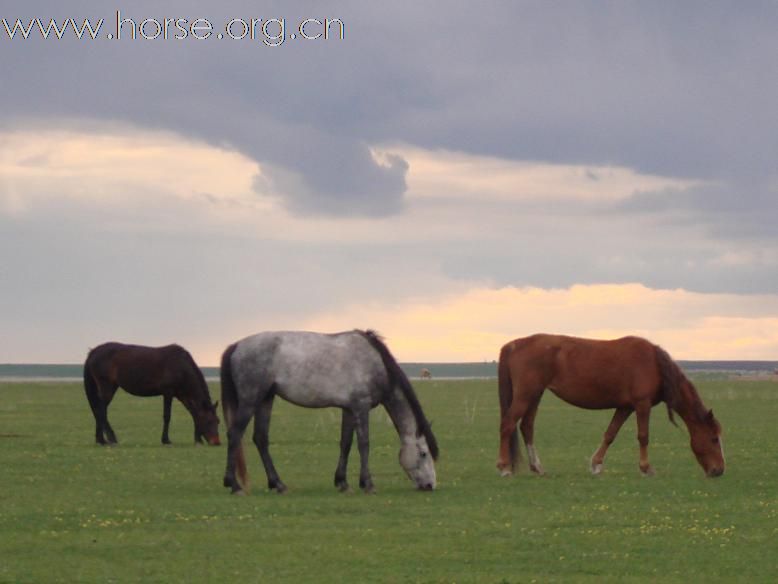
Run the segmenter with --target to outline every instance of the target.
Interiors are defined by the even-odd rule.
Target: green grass
[[[612,413],[580,410],[545,395],[536,423],[536,444],[548,476],[535,478],[524,469],[518,477],[501,480],[495,469],[498,418],[495,381],[428,381],[415,384],[440,443],[439,490],[429,493],[416,492],[397,463],[398,438],[383,410],[371,414],[371,465],[378,494],[339,494],[332,485],[339,433],[339,411],[307,410],[277,402],[270,428],[276,467],[291,490],[283,497],[264,490],[264,473],[252,444],[246,445],[253,488],[247,497],[231,497],[221,485],[226,448],[192,446],[192,422],[179,403],[174,407],[170,447],[160,446],[162,399],[141,399],[119,392],[109,412],[121,445],[110,449],[93,444],[94,424],[80,385],[65,383],[0,383],[0,582],[438,582],[601,582],[776,581],[778,577],[778,386],[773,382],[700,380],[698,389],[723,423],[728,467],[722,479],[706,479],[689,450],[687,432],[669,425],[663,406],[652,413],[650,458],[658,474],[650,479],[638,475],[634,419],[628,421],[610,452],[603,476],[591,477],[587,464]],[[354,448],[349,474],[352,485],[357,485],[358,455]]]

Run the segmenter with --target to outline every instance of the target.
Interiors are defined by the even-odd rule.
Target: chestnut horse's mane
[[[666,402],[669,420],[677,426],[673,414],[673,410],[680,413],[680,409],[688,410],[697,421],[703,421],[709,412],[704,406],[694,386],[688,379],[677,364],[664,349],[655,344],[656,353],[661,382],[662,399]],[[686,386],[688,394],[684,394],[684,386]]]

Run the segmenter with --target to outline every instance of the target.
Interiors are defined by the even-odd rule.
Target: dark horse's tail
[[[357,331],[365,337],[381,357],[388,375],[391,387],[399,387],[408,401],[416,420],[419,433],[424,436],[433,459],[437,460],[439,452],[438,445],[430,424],[426,418],[416,395],[407,377],[380,337],[372,330]]]
[[[222,356],[220,371],[221,385],[221,398],[224,418],[227,430],[228,444],[233,422],[235,419],[238,406],[238,396],[233,377],[231,363],[231,358],[238,344],[231,344],[224,352]],[[238,479],[244,490],[248,484],[247,470],[246,465],[242,442],[239,442],[237,449],[236,462]]]
[[[498,368],[498,389],[500,409],[500,426],[502,429],[502,422],[505,418],[512,402],[513,388],[510,371],[509,360],[509,355],[513,348],[513,343],[503,347],[500,353]],[[509,442],[509,448],[511,471],[516,472],[521,456],[518,441],[518,429],[514,427]]]
[[[85,361],[83,369],[83,374],[84,386],[87,398],[95,417],[97,416],[97,409],[100,403],[100,401],[97,384],[91,372],[91,362],[93,355],[93,350],[90,350]]]
[[[682,382],[687,379],[679,367],[666,351],[657,345],[655,345],[655,351],[660,377],[660,390],[662,397],[666,404],[669,418],[672,423],[677,426],[673,414],[673,410],[677,410],[680,399],[680,395]]]

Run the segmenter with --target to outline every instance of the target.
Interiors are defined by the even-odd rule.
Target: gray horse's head
[[[414,440],[404,441],[399,454],[399,458],[400,464],[419,490],[433,490],[436,486],[436,475],[434,459],[430,451],[424,436],[417,436]]]

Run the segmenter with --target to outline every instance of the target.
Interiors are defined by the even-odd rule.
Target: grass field
[[[264,490],[264,473],[253,446],[247,450],[253,487],[247,497],[231,497],[221,485],[226,448],[192,446],[192,422],[179,403],[174,408],[170,447],[160,446],[162,398],[144,399],[118,393],[109,413],[121,445],[111,448],[94,445],[94,423],[79,383],[0,383],[0,582],[553,582],[557,581],[778,582],[778,383],[704,379],[697,386],[724,426],[728,470],[721,479],[706,479],[689,451],[687,431],[670,426],[663,406],[653,410],[650,455],[657,474],[650,479],[638,475],[634,418],[628,421],[609,454],[603,476],[591,477],[587,464],[612,414],[575,409],[546,394],[536,422],[536,443],[548,475],[500,479],[494,467],[497,450],[496,381],[432,381],[414,384],[441,445],[437,492],[416,492],[397,463],[398,439],[383,409],[371,414],[371,465],[378,494],[339,494],[332,485],[339,433],[339,411],[306,410],[277,402],[271,426],[271,440],[277,468],[291,491],[282,496]],[[359,460],[354,448],[349,476],[355,486]]]

